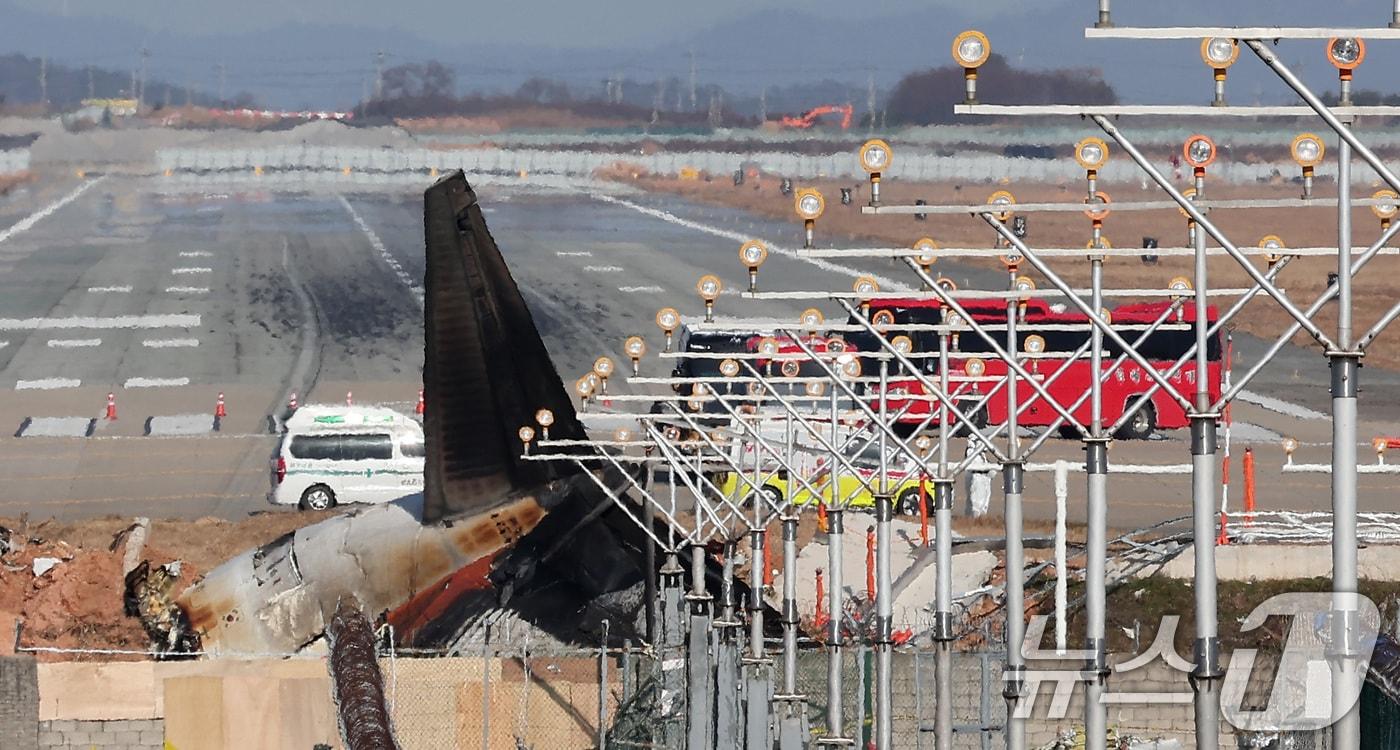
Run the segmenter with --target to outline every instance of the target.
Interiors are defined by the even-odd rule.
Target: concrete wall
[[[32,750],[38,747],[38,699],[39,691],[35,659],[29,656],[0,656],[0,736],[4,741],[0,745],[7,749],[22,750]]]
[[[104,750],[160,750],[164,745],[164,734],[163,721],[159,719],[105,720],[57,720],[38,723],[38,750],[88,750],[95,747]]]

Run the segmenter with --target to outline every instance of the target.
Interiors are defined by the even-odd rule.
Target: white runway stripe
[[[29,380],[20,380],[16,382],[15,388],[18,390],[49,390],[75,388],[81,386],[81,380],[77,379],[55,378],[45,378],[47,379]]]
[[[36,318],[16,319],[0,318],[0,330],[117,329],[188,328],[198,327],[201,322],[201,316],[197,314],[166,314],[164,315],[134,315],[99,317]]]
[[[424,294],[414,282],[413,278],[407,273],[399,262],[389,251],[377,235],[347,199],[343,196],[338,196],[339,200],[357,225],[384,262],[388,265],[402,284],[409,289],[416,299],[421,309],[424,304]]]
[[[101,286],[99,287],[89,287],[87,291],[90,293],[129,293],[133,290],[131,286]]]
[[[149,348],[191,348],[199,346],[199,339],[187,338],[185,339],[166,339],[146,340],[142,342],[143,346]]]
[[[592,257],[591,251],[585,251],[556,251],[556,257]]]
[[[753,239],[761,239],[709,225],[685,219],[668,212],[643,206],[626,200],[607,195],[594,193],[592,197],[604,202],[622,206],[646,215],[674,224],[740,243]],[[884,276],[865,272],[846,266],[830,262],[823,259],[803,256],[794,251],[763,240],[771,252],[807,263],[818,268],[852,278],[861,275],[868,275],[875,279],[882,289],[888,291],[906,292],[913,290],[911,286]]]
[[[176,378],[156,378],[134,377],[126,380],[123,387],[128,389],[141,388],[168,387],[176,387],[189,385],[190,381],[188,377]]]
[[[1272,397],[1246,390],[1241,390],[1237,395],[1238,400],[1253,404],[1269,410],[1300,419],[1319,420],[1328,420],[1329,416],[1311,409]]]
[[[213,268],[206,267],[179,267],[171,269],[172,274],[181,275],[200,274],[211,273]]]
[[[51,339],[47,341],[47,346],[51,348],[87,348],[100,346],[102,340],[99,338],[95,339]]]
[[[623,286],[618,288],[618,290],[625,293],[660,293],[665,290],[659,286]]]
[[[587,272],[604,273],[616,273],[625,270],[621,267],[617,266],[585,266],[583,270]]]
[[[207,287],[174,286],[165,288],[165,293],[178,294],[206,294],[211,290]]]
[[[15,236],[27,231],[40,221],[72,202],[93,186],[104,180],[106,175],[87,181],[53,203],[26,217],[5,230],[0,230],[0,244]]]
[[[178,255],[183,258],[212,257],[212,253],[208,251],[181,251]]]

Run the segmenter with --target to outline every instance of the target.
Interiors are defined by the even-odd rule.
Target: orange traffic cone
[[[217,398],[214,418],[225,418],[227,414],[225,403],[224,393],[219,391]]]
[[[347,391],[346,402],[347,406],[353,406],[353,395],[351,391]]]
[[[424,390],[420,388],[417,403],[415,408],[415,412],[417,415],[421,415],[425,414],[425,409]]]
[[[109,421],[113,421],[117,420],[117,413],[114,393],[109,393],[107,397],[107,402],[105,418]]]

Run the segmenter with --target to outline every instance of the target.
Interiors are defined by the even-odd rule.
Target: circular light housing
[[[820,217],[824,211],[825,203],[824,198],[820,192],[814,189],[809,188],[801,190],[796,193],[794,204],[796,213],[805,220],[814,220]]]
[[[720,364],[719,369],[722,375],[726,377],[734,377],[738,375],[740,371],[740,364],[735,360],[731,358],[723,360]]]
[[[1316,167],[1322,162],[1325,154],[1325,143],[1318,135],[1311,133],[1301,133],[1293,139],[1290,150],[1292,158],[1302,167]]]
[[[804,388],[806,395],[813,397],[818,397],[824,394],[825,388],[825,383],[821,381],[813,381],[806,383]]]
[[[993,193],[987,200],[987,204],[1000,207],[1008,207],[1014,205],[1016,202],[1014,195],[1010,192],[1005,190],[1000,190]],[[998,213],[997,218],[1001,221],[1006,222],[1013,216],[1014,212],[1008,210]]]
[[[1286,453],[1290,456],[1298,449],[1299,443],[1295,438],[1289,437],[1283,440],[1282,445]]]
[[[587,376],[578,378],[574,385],[574,389],[577,395],[581,397],[586,398],[593,393],[594,386]]]
[[[1379,218],[1388,220],[1396,216],[1397,212],[1400,208],[1400,196],[1394,191],[1387,189],[1383,189],[1373,194],[1372,198],[1377,200],[1386,201],[1371,206],[1372,212]]]
[[[613,360],[607,356],[603,356],[596,360],[593,367],[593,372],[601,378],[605,379],[609,377],[613,374],[615,367]]]
[[[1260,248],[1272,251],[1280,251],[1286,249],[1285,243],[1277,235],[1267,235],[1259,241],[1258,245]],[[1268,252],[1265,256],[1269,263],[1276,263],[1284,257],[1283,252]]]
[[[887,327],[895,323],[895,316],[892,310],[878,310],[871,318],[871,322],[878,330],[882,330]]]
[[[1084,212],[1085,216],[1096,221],[1101,221],[1107,217],[1112,209],[1108,208],[1111,201],[1109,195],[1102,191],[1097,191],[1092,199],[1086,196],[1085,203],[1091,208],[1087,208]]]
[[[535,438],[535,430],[527,425],[519,428],[517,435],[522,443],[529,443]]]
[[[879,285],[873,277],[867,276],[860,276],[855,281],[852,288],[856,294],[865,295],[872,295],[879,292]]]
[[[1096,137],[1088,137],[1078,142],[1075,146],[1074,156],[1079,165],[1085,169],[1094,170],[1100,169],[1106,162],[1108,157],[1108,147],[1105,141]]]
[[[541,409],[536,412],[535,417],[537,423],[542,427],[546,428],[554,424],[555,419],[552,411],[545,409]]]
[[[768,254],[768,250],[766,246],[763,242],[756,240],[750,240],[742,245],[739,251],[739,256],[742,262],[750,269],[756,269],[764,263]]]
[[[820,326],[824,323],[824,316],[821,311],[815,308],[808,308],[801,313],[799,318],[800,322],[804,327],[813,328]]]
[[[783,376],[788,377],[797,377],[800,372],[800,364],[795,360],[785,360],[779,369]]]
[[[935,280],[935,284],[940,289],[946,292],[952,292],[957,291],[958,287],[956,283],[950,278],[944,276],[940,276]]]
[[[1375,437],[1372,441],[1372,447],[1374,451],[1378,456],[1384,454],[1388,446],[1388,442],[1386,438],[1382,437]]]
[[[624,342],[624,350],[629,357],[633,359],[641,359],[645,354],[647,349],[645,341],[641,336],[631,336]]]
[[[1193,290],[1193,286],[1191,280],[1183,276],[1178,276],[1171,279],[1168,285],[1168,289],[1174,292],[1185,293]]]
[[[847,351],[848,347],[847,342],[843,339],[839,337],[832,337],[827,341],[826,350],[829,353],[843,353]]]
[[[1201,58],[1207,65],[1216,70],[1223,70],[1234,64],[1239,57],[1240,51],[1237,40],[1222,37],[1204,38],[1200,50]]]
[[[1007,269],[1016,269],[1024,261],[1024,257],[1017,251],[1013,250],[998,257]]]
[[[614,431],[613,436],[613,440],[620,443],[631,442],[634,436],[631,430],[625,427],[621,427]]]
[[[842,376],[848,379],[854,379],[859,377],[862,372],[862,367],[861,362],[857,357],[849,356],[838,360],[839,371]]]
[[[677,310],[669,306],[658,311],[655,317],[655,321],[658,326],[663,332],[668,334],[676,330],[680,322],[680,316]]]
[[[1202,134],[1193,134],[1186,139],[1183,148],[1183,154],[1186,162],[1195,168],[1202,169],[1214,162],[1217,154],[1216,144],[1209,137]]]
[[[980,31],[969,30],[961,33],[954,38],[952,45],[952,55],[954,60],[965,69],[976,69],[985,63],[991,54],[991,46],[988,37]]]
[[[707,302],[712,302],[719,297],[723,287],[722,281],[716,276],[712,274],[706,274],[697,281],[696,290],[700,297]]]
[[[1085,248],[1089,250],[1103,250],[1112,249],[1112,245],[1108,238],[1101,235],[1097,241],[1092,239],[1086,242]]]
[[[1034,354],[1040,354],[1044,352],[1046,348],[1046,343],[1044,338],[1037,334],[1032,334],[1025,339],[1023,343],[1023,348],[1027,353]]]
[[[1195,188],[1187,188],[1181,192],[1183,197],[1189,200],[1192,200],[1196,194]],[[1190,216],[1184,208],[1178,206],[1178,210],[1183,217],[1190,219]]]
[[[1037,288],[1034,280],[1027,276],[1019,276],[1015,281],[1014,286],[1015,290],[1020,293],[1020,298],[1027,301]]]
[[[963,367],[965,374],[971,377],[980,377],[985,373],[986,367],[985,361],[978,357],[974,357],[965,361]]]
[[[766,357],[771,357],[776,356],[779,352],[779,345],[776,339],[772,337],[765,337],[759,341],[757,352]]]
[[[914,442],[914,447],[919,453],[924,454],[930,451],[933,445],[933,440],[927,435],[919,435]]]
[[[881,173],[889,167],[892,157],[892,150],[888,143],[880,139],[872,139],[863,144],[859,152],[859,158],[862,168],[869,173]]]
[[[912,352],[913,348],[913,343],[911,338],[906,335],[897,335],[891,339],[891,347],[897,352],[901,354],[908,354]]]
[[[1332,65],[1342,71],[1350,71],[1355,69],[1364,61],[1366,48],[1364,40],[1359,38],[1330,38],[1327,44],[1327,56]]]
[[[931,238],[925,237],[920,239],[913,244],[913,248],[915,252],[915,259],[918,264],[926,267],[931,265],[936,262],[937,258],[936,252],[940,249],[938,244]]]

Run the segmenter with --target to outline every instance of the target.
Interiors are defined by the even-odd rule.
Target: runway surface
[[[410,410],[418,394],[422,361],[422,186],[349,192],[171,188],[161,177],[54,178],[0,200],[0,474],[0,515],[237,517],[267,509],[268,463],[275,444],[268,421],[295,391],[300,402],[386,403]],[[736,252],[742,238],[759,236],[777,247],[759,276],[764,289],[847,289],[858,272],[876,273],[889,290],[912,283],[893,265],[877,261],[858,266],[798,258],[781,250],[800,246],[799,227],[661,196],[603,195],[587,184],[569,193],[533,189],[527,185],[488,185],[479,190],[488,223],[507,258],[564,380],[571,382],[605,352],[618,359],[623,338],[642,333],[659,350],[653,314],[666,303],[696,315],[704,309],[692,289],[700,274],[717,273],[731,292],[748,284]],[[1327,475],[1280,475],[1279,435],[1294,435],[1304,442],[1298,460],[1325,461],[1330,433],[1325,361],[1316,353],[1290,347],[1235,407],[1236,436],[1257,443],[1261,508],[1324,509],[1328,504]],[[1190,512],[1187,477],[1113,477],[1110,523],[1129,528]],[[1368,369],[1364,374],[1362,441],[1396,430],[1400,417],[1400,377]],[[1182,434],[1169,433],[1160,441],[1114,443],[1113,463],[1177,463],[1189,460]],[[181,416],[194,423],[211,418],[220,392],[230,413],[215,434],[147,437],[147,418]],[[792,318],[806,303],[744,300],[731,293],[718,300],[718,314]],[[1027,481],[1027,516],[1054,516],[1050,476],[1033,473]],[[1004,283],[1001,272],[948,265],[939,268],[966,288]],[[1389,510],[1385,476],[1361,476],[1362,510]],[[1083,460],[1078,442],[1052,440],[1037,460]],[[1082,478],[1071,477],[1070,519],[1083,517]],[[1261,342],[1241,337],[1236,351],[1246,363],[1262,349]],[[648,358],[648,374],[665,375],[669,362]],[[106,421],[107,394],[113,393],[118,419]],[[833,319],[840,307],[818,304]]]

